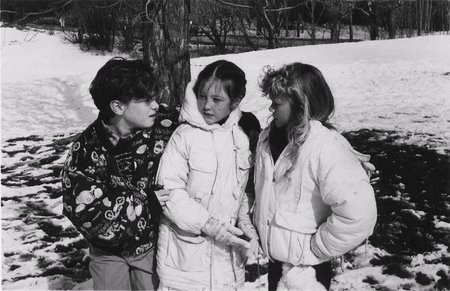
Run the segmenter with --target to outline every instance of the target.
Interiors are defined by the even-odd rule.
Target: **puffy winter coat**
[[[239,109],[233,110],[224,125],[215,124],[207,125],[198,110],[195,96],[191,93],[187,95],[179,116],[183,123],[176,129],[168,143],[161,159],[159,171],[157,177],[158,183],[170,190],[170,198],[164,208],[164,216],[161,220],[157,256],[157,271],[162,284],[168,287],[188,290],[207,289],[217,290],[236,289],[244,283],[245,274],[241,250],[216,242],[200,232],[210,215],[234,225],[240,219],[249,220],[247,198],[245,191],[251,159],[248,138],[238,124],[241,113]]]
[[[254,217],[264,251],[273,259],[292,264],[315,265],[343,254],[356,247],[372,233],[377,217],[374,193],[367,175],[361,165],[361,161],[368,158],[353,150],[347,140],[334,130],[327,129],[318,121],[312,121],[310,125],[310,134],[299,150],[299,156],[291,174],[286,174],[287,169],[291,168],[292,162],[286,155],[291,145],[288,145],[274,165],[269,146],[269,127],[262,132],[258,144],[255,165],[256,204]]]

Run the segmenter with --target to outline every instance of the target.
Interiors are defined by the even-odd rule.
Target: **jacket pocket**
[[[237,157],[238,177],[237,178],[240,186],[241,186],[244,190],[247,183],[250,168],[252,167],[254,163],[253,161],[253,157],[249,149],[245,150],[241,150],[237,152]]]
[[[189,160],[189,169],[188,180],[186,186],[186,190],[190,196],[200,203],[206,203],[205,198],[211,194],[214,183],[217,165],[216,164],[216,159],[212,153],[205,152],[207,153],[193,153]]]
[[[200,235],[196,235],[182,230],[172,224],[169,230],[168,244],[167,255],[165,261],[166,265],[178,270],[189,272],[205,271],[209,269],[208,257],[208,244],[206,238]]]
[[[309,246],[309,241],[311,237],[311,234],[316,232],[315,224],[311,221],[307,221],[302,217],[296,213],[285,211],[276,211],[270,227],[269,242],[269,253],[270,257],[283,262],[287,262],[296,265],[302,263],[303,256],[305,252],[311,252],[305,248]]]

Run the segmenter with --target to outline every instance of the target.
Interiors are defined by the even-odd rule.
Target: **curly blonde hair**
[[[280,98],[285,98],[290,102],[292,111],[287,129],[290,148],[288,154],[291,158],[294,164],[298,157],[298,150],[308,137],[310,129],[310,120],[319,120],[327,128],[334,128],[329,121],[334,111],[334,99],[330,89],[321,72],[315,67],[311,65],[295,62],[281,67],[276,70],[270,67],[265,67],[265,74],[259,84],[263,94],[271,99]],[[271,129],[275,126],[273,121],[270,125]]]

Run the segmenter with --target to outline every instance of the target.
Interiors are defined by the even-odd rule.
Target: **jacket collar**
[[[309,126],[310,124],[310,130],[309,135],[306,139],[310,139],[315,136],[322,133],[327,130],[326,129],[319,120],[311,120]],[[264,144],[266,144],[268,148],[269,146],[269,139],[270,125],[262,131],[259,138],[259,143]],[[291,142],[285,147],[287,148],[292,146]]]
[[[98,118],[94,121],[93,125],[96,133],[101,144],[106,150],[114,154],[126,151],[131,151],[132,145],[136,139],[140,138],[143,130],[139,129],[133,130],[131,135],[127,138],[121,138],[113,134],[111,130],[106,126],[99,113]]]

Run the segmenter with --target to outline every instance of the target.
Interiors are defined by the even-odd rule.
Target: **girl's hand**
[[[158,190],[154,191],[156,196],[157,196],[159,202],[162,207],[164,207],[167,201],[169,200],[170,196],[170,191],[165,189],[160,189],[162,190]]]
[[[248,249],[250,246],[248,242],[238,237],[244,233],[240,229],[233,226],[231,224],[222,222],[216,218],[210,217],[205,224],[201,230],[205,235],[212,237],[217,241],[233,247],[240,247],[246,249]]]
[[[251,258],[253,258],[255,259],[259,257],[263,254],[263,252],[260,246],[258,236],[254,237],[249,241],[250,246],[249,248],[245,250],[245,253],[246,261]]]
[[[245,220],[238,223],[238,226],[242,231],[248,240],[250,246],[249,248],[245,250],[244,255],[246,257],[246,261],[250,258],[252,257],[256,259],[259,255],[263,253],[259,243],[259,238],[257,233],[250,221],[245,221]]]

